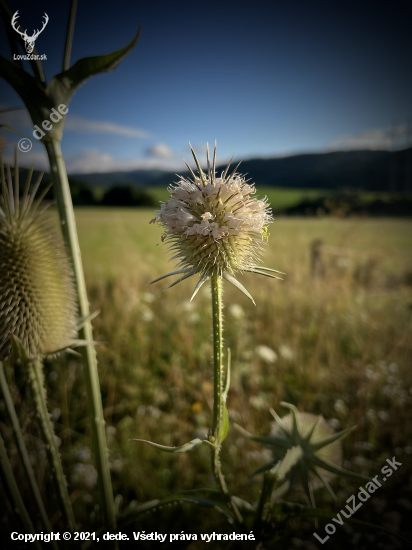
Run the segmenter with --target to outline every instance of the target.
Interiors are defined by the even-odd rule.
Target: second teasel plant
[[[22,197],[20,199],[18,167],[16,163],[13,183],[9,166],[7,170],[7,184],[3,165],[1,165],[2,174],[0,222],[0,360],[8,356],[10,347],[10,334],[17,336],[30,357],[50,355],[67,346],[76,338],[77,330],[76,322],[77,310],[72,273],[63,242],[59,234],[51,228],[50,220],[45,216],[45,211],[49,205],[44,206],[42,201],[50,187],[47,187],[40,196],[35,197],[42,178],[39,177],[33,189],[30,190],[31,172],[29,172]]]
[[[14,172],[14,179],[9,165],[6,172],[2,163],[0,167],[1,182],[0,259],[0,360],[6,359],[12,368],[20,369],[28,381],[39,423],[47,449],[62,513],[68,529],[74,531],[76,526],[54,432],[47,407],[46,389],[44,385],[43,362],[45,358],[85,343],[75,339],[77,332],[77,310],[73,277],[63,241],[59,233],[54,231],[49,218],[45,213],[48,206],[42,202],[49,186],[37,197],[37,192],[41,182],[42,174],[31,189],[32,169],[30,170],[21,197],[20,192],[19,172],[16,149]],[[6,377],[2,375],[2,392],[5,397],[8,392]],[[24,456],[24,446],[20,440],[19,447],[30,480],[30,476]],[[11,402],[8,407],[11,420],[15,417]],[[19,431],[18,424],[14,422],[14,432]]]

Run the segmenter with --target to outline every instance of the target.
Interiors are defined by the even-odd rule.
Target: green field
[[[307,189],[291,188],[273,187],[257,186],[258,193],[255,195],[260,198],[267,196],[269,204],[271,205],[275,212],[295,206],[304,201],[312,201],[320,198],[324,198],[338,194],[342,197],[343,192],[330,189]],[[356,197],[360,203],[365,204],[378,200],[386,202],[399,198],[411,200],[412,197],[410,193],[406,194],[397,194],[386,192],[372,192],[351,190],[352,196]],[[165,187],[149,187],[145,190],[158,201],[165,201],[169,198],[169,193]]]
[[[297,189],[270,187],[259,187],[258,192],[256,196],[261,197],[267,196],[269,202],[275,209],[281,209],[296,205],[305,199],[315,199],[319,197],[324,197],[331,193],[327,190],[307,189]],[[150,187],[146,190],[159,201],[167,201],[169,194],[165,187]]]
[[[387,219],[279,218],[271,225],[264,265],[287,273],[281,281],[249,274],[239,278],[255,298],[257,307],[233,287],[225,289],[225,339],[232,352],[232,383],[228,398],[229,418],[253,433],[268,434],[271,426],[270,406],[282,415],[281,400],[293,403],[301,410],[325,416],[337,430],[357,425],[356,429],[343,443],[343,463],[347,469],[374,476],[387,458],[398,457],[404,466],[382,490],[379,496],[355,516],[377,523],[385,520],[385,512],[402,513],[401,499],[410,501],[412,493],[409,480],[412,451],[412,346],[412,221]],[[209,290],[203,287],[192,304],[188,302],[196,280],[190,279],[165,292],[166,281],[147,286],[150,281],[172,269],[167,249],[160,241],[161,229],[149,222],[153,215],[148,209],[79,209],[75,211],[92,311],[101,311],[93,322],[97,347],[102,392],[115,494],[123,495],[123,510],[131,501],[144,502],[178,490],[214,486],[208,449],[200,448],[187,455],[168,455],[131,439],[148,439],[166,445],[179,445],[206,433],[211,421],[212,379],[211,312]],[[50,411],[58,410],[56,426],[77,517],[99,518],[90,452],[90,430],[81,363],[75,356],[45,365]],[[248,477],[271,456],[267,449],[245,440],[231,426],[221,461],[231,491],[253,503],[258,499],[260,479]],[[151,529],[158,521],[172,525],[178,532],[193,521],[192,532],[227,529],[216,514],[184,508],[184,513],[166,512],[144,518],[135,528]],[[310,249],[314,239],[323,239],[323,276],[310,274]],[[341,504],[359,487],[359,482],[341,478],[332,483]],[[292,524],[291,537],[311,538],[314,523]],[[329,509],[340,510],[326,492],[316,492],[317,503]],[[276,362],[265,362],[257,347],[265,345],[277,354]],[[305,502],[300,493],[292,496],[298,502]],[[408,522],[402,519],[399,529],[405,531]]]

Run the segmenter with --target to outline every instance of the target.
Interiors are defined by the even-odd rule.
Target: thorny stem
[[[101,399],[96,353],[93,346],[84,346],[81,351],[86,368],[85,372],[88,403],[91,418],[92,438],[99,481],[101,491],[102,505],[107,526],[112,530],[116,531],[116,519],[109,465],[105,429],[105,424]],[[55,140],[50,140],[45,142],[51,169],[51,174],[54,184],[62,230],[73,268],[78,298],[79,312],[80,318],[89,319],[89,307],[81,256],[72,201],[64,160],[59,142]],[[90,320],[86,320],[79,333],[79,337],[87,341],[93,341],[92,327]]]
[[[0,433],[0,476],[4,487],[8,495],[13,508],[13,512],[15,512],[19,519],[25,531],[29,534],[35,535],[35,532],[31,520],[26,509],[15,479],[11,465],[7,455],[7,451]],[[34,540],[36,550],[42,550],[39,542]]]
[[[232,508],[238,523],[243,524],[243,519],[229,491],[221,469],[220,455],[221,445],[221,431],[223,419],[223,409],[225,405],[223,401],[222,381],[223,375],[223,323],[222,312],[223,308],[222,295],[222,278],[216,274],[211,277],[212,308],[213,330],[213,339],[214,385],[214,396],[213,413],[212,430],[213,442],[215,446],[212,450],[212,466],[214,476],[223,493],[227,498],[229,504]]]
[[[56,482],[58,495],[67,524],[71,532],[76,532],[76,527],[75,520],[70,500],[67,489],[67,485],[59,453],[57,446],[54,432],[47,407],[43,373],[41,360],[37,358],[33,361],[29,361],[27,364],[28,377],[33,398],[41,430],[46,443],[46,447],[52,467],[54,471],[54,478]]]
[[[41,516],[45,529],[49,534],[52,530],[43,502],[30,460],[30,459],[15,409],[8,385],[4,370],[3,363],[0,361],[0,385],[1,389],[13,430],[19,452],[33,495]],[[57,543],[53,540],[51,543],[54,550],[58,550]]]

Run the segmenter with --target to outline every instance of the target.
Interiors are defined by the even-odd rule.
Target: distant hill
[[[281,158],[253,159],[243,161],[239,170],[243,174],[247,173],[257,185],[298,188],[337,189],[343,188],[376,191],[412,191],[412,148],[399,151],[353,151],[295,155]],[[176,180],[175,173],[158,170],[135,170],[127,172],[114,172],[83,174],[71,174],[69,178],[83,181],[91,185],[109,186],[124,184],[144,187],[151,186],[166,186]],[[219,166],[217,170],[221,172],[226,166]],[[181,175],[188,175],[186,171]]]
[[[307,189],[349,189],[371,191],[412,192],[412,148],[393,152],[385,151],[353,151],[295,155],[287,157],[263,159],[251,159],[243,161],[239,169],[239,173],[246,174],[259,186],[268,186]],[[130,186],[143,187],[166,186],[177,180],[175,173],[158,170],[134,170],[99,173],[81,174],[70,174],[68,179],[96,187]],[[50,180],[49,174],[45,174],[43,180],[44,184]],[[217,167],[217,173],[223,171],[226,166],[222,165]],[[189,175],[187,171],[180,174],[184,176]],[[38,174],[35,170],[34,177]]]

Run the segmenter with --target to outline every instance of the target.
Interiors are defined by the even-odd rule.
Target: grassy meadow
[[[271,428],[270,406],[283,416],[281,401],[293,402],[300,410],[324,416],[336,430],[358,425],[356,429],[343,443],[343,464],[347,469],[373,476],[379,473],[387,458],[397,457],[402,466],[355,516],[379,524],[406,535],[410,527],[407,518],[411,512],[412,406],[412,221],[396,219],[278,218],[272,225],[263,265],[285,272],[284,281],[248,274],[240,279],[256,300],[257,308],[234,287],[225,288],[225,343],[232,351],[232,381],[228,402],[231,425],[222,453],[223,470],[232,493],[256,503],[262,476],[248,477],[271,457],[269,451],[243,438],[233,427],[234,422],[254,433],[267,435]],[[161,229],[149,223],[154,213],[144,209],[79,209],[76,216],[92,311],[100,312],[93,322],[97,349],[111,464],[117,507],[123,510],[133,501],[142,502],[182,489],[214,487],[208,447],[187,454],[171,455],[130,439],[148,439],[166,445],[179,445],[206,434],[211,423],[212,381],[211,311],[209,290],[204,286],[192,303],[188,303],[196,280],[190,279],[165,292],[169,279],[147,286],[150,281],[173,269],[167,249],[160,241]],[[82,367],[75,355],[46,364],[50,411],[53,416],[76,513],[90,529],[99,517],[99,497],[95,492],[96,478],[90,447],[90,431]],[[156,513],[139,520],[134,528],[197,533],[230,529],[216,512],[186,506]],[[334,536],[334,548],[358,547],[401,548],[395,538],[347,526]],[[314,521],[308,520],[289,524],[285,548],[321,548],[313,537]],[[319,506],[339,512],[341,504],[358,488],[361,482],[340,477],[334,484],[338,504],[322,489],[314,495]],[[311,274],[311,245],[315,239],[322,239],[321,262]],[[37,471],[44,491],[48,483],[45,456]],[[27,410],[27,431],[32,434],[32,446],[40,445]],[[298,502],[306,502],[298,492],[293,498]]]

